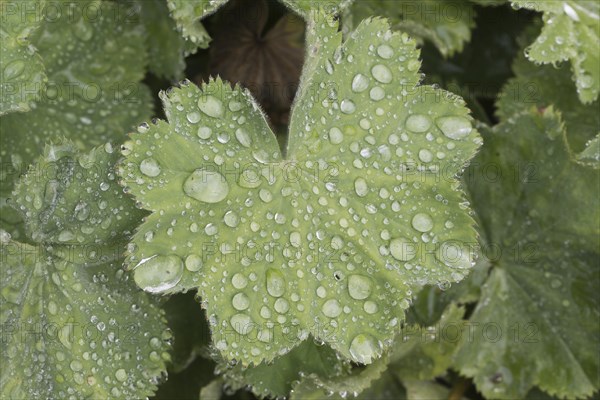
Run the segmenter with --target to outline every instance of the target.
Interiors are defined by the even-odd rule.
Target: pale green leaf
[[[579,98],[584,103],[589,103],[596,100],[600,91],[600,49],[598,45],[600,38],[600,3],[596,1],[574,0],[561,2],[557,1],[531,0],[526,1],[511,1],[516,8],[525,8],[543,12],[544,26],[540,35],[527,50],[527,57],[532,61],[546,64],[569,60],[571,64]]]
[[[599,278],[598,257],[600,226],[598,195],[599,171],[578,164],[568,146],[564,128],[559,116],[551,107],[543,111],[534,110],[513,116],[493,129],[486,129],[485,146],[471,168],[470,190],[488,242],[494,244],[500,253],[482,290],[482,296],[470,319],[472,334],[463,336],[463,343],[457,355],[456,365],[462,373],[473,378],[480,392],[491,398],[522,398],[535,385],[552,395],[564,398],[581,398],[589,396],[599,388],[599,363],[598,358],[600,331],[597,323],[599,304],[597,295]],[[494,165],[499,172],[495,179],[483,172],[488,165]]]
[[[360,363],[372,363],[391,343],[414,291],[420,285],[462,281],[472,266],[475,231],[457,176],[479,146],[480,139],[460,98],[429,86],[419,86],[418,52],[409,36],[392,33],[382,19],[366,20],[343,46],[335,23],[323,16],[309,23],[308,58],[291,119],[290,136],[285,159],[256,102],[245,92],[216,80],[197,88],[189,83],[162,96],[168,121],[140,129],[124,147],[125,160],[119,171],[125,185],[145,209],[154,211],[134,236],[128,261],[139,286],[152,293],[170,293],[197,288],[207,309],[215,345],[227,360],[235,359],[246,365],[269,361],[298,345],[310,335],[328,344],[345,357]]]
[[[201,388],[199,399],[202,400],[221,400],[223,390],[222,389],[223,383],[222,379],[218,378]]]
[[[587,143],[585,148],[582,152],[577,155],[577,160],[581,163],[588,166],[596,169],[600,169],[600,134]]]
[[[391,1],[387,0],[361,0],[354,3],[351,14],[353,21],[357,23],[366,18],[374,16],[388,17],[393,28],[406,32],[420,41],[427,40],[434,44],[441,53],[447,57],[463,50],[464,45],[471,40],[471,30],[475,25],[475,12],[472,5],[466,0],[430,0],[426,1],[404,0]]]
[[[0,30],[0,115],[16,111],[29,111],[35,101],[39,99],[39,92],[43,89],[47,80],[42,59],[30,41],[30,37],[39,26],[43,18],[42,10],[45,6],[45,0],[8,0],[2,2],[0,9],[0,19],[2,23]]]

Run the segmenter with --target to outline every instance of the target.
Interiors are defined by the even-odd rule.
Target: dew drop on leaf
[[[355,274],[349,276],[348,281],[348,290],[351,297],[357,300],[362,300],[367,298],[371,293],[372,289],[372,285],[370,279],[364,276]]]
[[[423,213],[417,213],[413,218],[411,222],[413,228],[420,232],[429,232],[433,227],[433,221],[430,215]]]
[[[419,114],[415,114],[408,117],[406,121],[406,128],[411,131],[416,133],[420,133],[427,132],[431,126],[431,120],[427,116]]]
[[[197,200],[207,203],[217,203],[223,200],[229,192],[229,187],[225,178],[220,173],[213,171],[208,171],[205,169],[197,169],[185,180],[183,187],[185,194]]]
[[[161,171],[160,167],[158,163],[155,159],[151,158],[148,158],[143,160],[140,164],[140,171],[145,175],[151,177],[155,177],[159,175]]]
[[[223,104],[220,100],[215,97],[210,95],[206,95],[201,98],[198,102],[198,106],[201,111],[207,115],[214,118],[219,118],[223,116],[224,112]]]
[[[168,290],[174,287],[181,279],[184,268],[182,260],[176,256],[172,255],[170,256],[156,256],[149,259],[145,260],[138,264],[134,270],[134,279],[137,285],[147,292],[156,293],[160,293]]]
[[[471,123],[467,118],[458,116],[450,116],[448,117],[441,117],[436,120],[436,124],[440,129],[445,136],[451,139],[456,140],[461,140],[472,132],[472,127]]]
[[[375,65],[372,69],[371,72],[374,78],[379,82],[386,84],[390,83],[392,80],[392,74],[388,67],[382,64],[377,64],[379,65]]]

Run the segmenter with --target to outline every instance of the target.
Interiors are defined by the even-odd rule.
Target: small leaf
[[[226,362],[221,362],[219,368],[225,383],[234,391],[248,386],[254,394],[260,398],[270,397],[274,398],[287,397],[295,383],[313,376],[317,379],[330,380],[348,373],[350,364],[339,359],[334,351],[326,346],[318,346],[312,341],[305,341],[285,355],[277,358],[270,364],[262,363],[254,367],[244,368],[239,364],[233,367],[228,367]]]
[[[462,281],[472,266],[476,233],[457,176],[481,143],[461,99],[432,87],[419,86],[418,57],[414,42],[405,35],[391,33],[386,23],[378,19],[365,21],[343,46],[335,23],[323,16],[309,25],[308,59],[292,115],[286,159],[253,99],[245,92],[214,79],[200,89],[189,83],[162,96],[168,121],[144,128],[124,146],[125,160],[119,169],[123,182],[144,208],[153,211],[134,237],[128,261],[139,286],[152,293],[171,293],[197,288],[207,309],[215,345],[225,358],[239,360],[244,366],[272,360],[294,348],[311,334],[353,361],[371,364],[391,342],[412,296],[412,291],[421,285]]]
[[[47,78],[42,60],[35,48],[30,42],[29,38],[38,27],[43,19],[39,12],[45,7],[45,0],[11,0],[3,1],[0,10],[0,19],[3,23],[0,35],[0,115],[18,111],[29,111],[35,101],[39,99],[39,93],[45,86]]]
[[[600,51],[598,47],[600,27],[600,4],[596,1],[577,1],[551,2],[538,0],[512,1],[513,6],[520,8],[525,8],[543,12],[544,27],[540,35],[527,50],[527,56],[531,61],[547,64],[570,60],[580,100],[586,104],[596,100],[600,91]]]
[[[548,65],[535,65],[528,61],[522,52],[515,59],[512,66],[515,76],[505,84],[496,102],[498,116],[504,120],[515,114],[525,110],[535,104],[538,108],[542,109],[552,106],[561,113],[569,138],[570,145],[577,151],[582,150],[586,142],[598,134],[600,130],[600,113],[598,113],[599,104],[598,100],[588,105],[584,105],[579,102],[577,92],[571,81],[569,67],[565,64],[556,67]],[[539,33],[536,25],[525,32],[519,40],[523,45],[527,43]]]
[[[207,48],[211,40],[206,30],[200,21],[203,18],[213,13],[229,0],[214,0],[210,1],[198,0],[194,1],[186,0],[166,0],[172,17],[175,21],[179,30],[183,36],[189,43],[188,49],[193,53],[195,48]]]
[[[535,110],[514,115],[493,129],[486,129],[486,141],[482,151],[471,167],[469,186],[488,242],[497,246],[501,253],[482,289],[482,296],[470,319],[472,335],[465,336],[457,355],[456,364],[462,374],[473,377],[478,389],[485,397],[502,398],[523,397],[534,385],[554,396],[565,398],[581,398],[589,396],[599,389],[599,362],[592,344],[600,341],[600,329],[595,321],[599,304],[598,299],[599,215],[597,184],[600,172],[580,165],[570,151],[561,118],[551,107],[542,112]],[[487,165],[495,165],[499,170],[498,178],[491,179],[482,172]]]
[[[467,0],[451,1],[439,0],[417,1],[403,0],[399,1],[377,0],[361,0],[354,3],[351,10],[352,19],[357,23],[366,18],[376,15],[389,18],[393,28],[407,33],[421,41],[426,40],[432,42],[445,57],[451,56],[457,52],[461,52],[465,43],[471,40],[471,30],[475,25],[475,12],[471,4]]]
[[[309,18],[312,10],[317,10],[324,7],[326,13],[330,15],[338,14],[349,7],[355,0],[332,0],[325,2],[318,0],[280,0],[294,11],[305,18]],[[362,0],[358,0],[357,2],[363,1]]]

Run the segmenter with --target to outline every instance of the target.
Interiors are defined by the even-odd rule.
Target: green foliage
[[[546,64],[550,63],[554,64],[564,61],[569,60],[571,64],[579,98],[584,104],[597,100],[600,89],[600,56],[598,52],[598,44],[600,40],[600,4],[596,1],[575,0],[563,2],[543,1],[538,0],[534,1],[511,1],[516,8],[525,8],[543,12],[544,26],[540,35],[527,50],[527,57],[533,62]]]
[[[409,0],[390,1],[386,0],[365,0],[363,1],[356,1],[352,7],[351,14],[353,20],[357,23],[374,15],[384,16],[390,19],[393,28],[406,32],[421,41],[426,40],[432,42],[444,56],[451,56],[455,53],[463,50],[464,44],[471,39],[471,30],[474,26],[475,11],[469,1],[465,0],[452,1],[440,0],[417,1]]]
[[[66,398],[71,397],[124,398],[152,395],[170,357],[168,353],[170,333],[167,329],[162,311],[153,299],[137,290],[121,266],[120,254],[126,243],[127,229],[141,219],[142,214],[122,192],[116,182],[112,169],[117,153],[109,146],[100,147],[85,155],[78,155],[72,143],[46,146],[45,153],[16,186],[14,197],[27,222],[32,245],[12,241],[8,233],[1,231],[1,256],[0,305],[3,330],[2,360],[9,363],[12,368],[2,368],[0,376],[0,398]]]
[[[599,305],[595,292],[599,280],[598,258],[600,217],[597,188],[592,183],[600,180],[598,171],[579,164],[569,147],[567,135],[559,114],[550,107],[543,111],[534,109],[517,114],[493,128],[484,130],[485,145],[471,167],[470,186],[473,202],[481,219],[481,227],[489,242],[500,245],[500,252],[483,287],[481,299],[470,319],[474,329],[473,339],[465,342],[458,353],[456,364],[463,374],[473,377],[480,391],[487,397],[515,398],[524,396],[534,385],[557,397],[587,397],[598,389],[598,358],[588,347],[600,339],[600,330],[595,320]],[[498,167],[498,179],[489,179],[479,166],[492,164]],[[491,203],[498,205],[494,208],[482,206]],[[505,333],[500,337],[494,336],[500,330]]]
[[[592,1],[433,0],[429,1],[282,0],[263,2],[260,7],[224,7],[227,0],[5,0],[0,8],[0,399],[210,399],[253,400],[257,398],[326,399],[596,399],[600,388],[600,263],[600,47],[600,5]],[[305,42],[304,65],[282,28],[292,11],[307,24],[293,29],[294,37]],[[216,65],[226,72],[230,83],[207,74]],[[284,108],[303,71],[290,112]],[[267,99],[279,99],[274,120]],[[164,109],[152,113],[160,98]]]
[[[409,303],[411,291],[418,285],[460,281],[471,267],[473,256],[466,250],[453,259],[447,254],[460,252],[460,243],[475,243],[475,237],[457,180],[453,177],[477,149],[479,140],[461,100],[430,87],[417,87],[419,61],[413,44],[406,35],[392,34],[381,20],[365,21],[341,48],[335,25],[320,20],[312,28],[317,41],[331,37],[308,61],[292,115],[286,159],[282,158],[275,138],[248,93],[215,80],[199,88],[187,84],[162,96],[168,121],[141,130],[124,148],[125,161],[119,171],[125,185],[145,208],[154,212],[136,233],[128,262],[138,285],[149,292],[165,294],[198,287],[208,311],[215,345],[227,359],[238,359],[245,365],[271,360],[293,348],[309,335],[324,341],[347,358],[360,363],[371,363],[391,341]],[[438,184],[428,164],[437,159],[450,176]],[[434,238],[437,243],[435,260],[417,249]],[[401,95],[404,87],[406,108],[399,110],[400,101],[384,99]],[[416,163],[424,173],[423,179],[406,172]],[[319,83],[327,80],[337,83],[335,93]],[[424,94],[443,96],[441,102],[428,101]],[[222,131],[228,125],[233,133]]]

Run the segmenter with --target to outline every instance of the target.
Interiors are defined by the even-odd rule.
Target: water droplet
[[[177,285],[181,279],[184,268],[182,260],[178,257],[174,255],[168,256],[157,256],[144,260],[135,267],[134,272],[134,279],[137,285],[144,290],[153,293],[158,293],[166,291]]]
[[[433,155],[429,150],[425,149],[421,149],[418,154],[419,158],[422,162],[427,163],[431,162],[433,159]]]
[[[378,307],[376,303],[372,301],[368,300],[363,304],[363,310],[369,314],[373,314],[377,312],[378,311]]]
[[[116,379],[121,382],[123,382],[127,380],[127,372],[124,370],[126,369],[118,369],[115,374]]]
[[[369,84],[369,78],[362,74],[358,73],[353,79],[351,87],[354,92],[358,93],[362,92],[368,88]]]
[[[259,196],[262,201],[266,203],[268,203],[272,201],[273,197],[272,193],[268,190],[266,189],[262,189],[260,190],[259,191]]]
[[[232,297],[232,304],[235,309],[239,311],[241,311],[245,310],[249,307],[250,301],[247,295],[243,293],[238,293]]]
[[[228,226],[234,228],[238,226],[239,224],[239,216],[233,211],[228,211],[224,216],[224,223]]]
[[[13,61],[8,63],[4,69],[4,75],[3,77],[5,81],[11,80],[20,76],[23,72],[25,68],[25,63],[21,60],[15,60]]]
[[[378,356],[379,352],[379,346],[375,342],[369,335],[363,334],[359,334],[352,340],[349,351],[352,357],[358,362],[362,363],[367,364],[371,363],[374,357]]]
[[[247,132],[241,128],[238,128],[235,133],[235,135],[237,139],[241,145],[247,148],[251,146],[252,141],[251,138]]]
[[[239,313],[232,316],[230,320],[231,325],[236,332],[242,335],[246,335],[252,331],[254,327],[251,319],[247,314]]]
[[[268,269],[266,273],[266,280],[267,290],[270,295],[274,297],[280,297],[284,294],[286,285],[285,280],[283,275],[280,271],[273,269]]]
[[[348,290],[351,297],[357,300],[362,300],[367,298],[370,294],[372,289],[371,280],[365,276],[359,275],[350,275],[348,279]]]
[[[378,101],[382,100],[385,96],[385,92],[384,89],[378,86],[374,87],[370,90],[370,98],[374,101]]]
[[[199,122],[201,118],[201,117],[200,113],[196,112],[189,112],[186,117],[189,122],[193,124],[195,124]]]
[[[238,273],[234,274],[231,281],[234,288],[238,289],[242,289],[246,287],[248,282],[246,277],[241,273]]]
[[[445,136],[451,139],[455,140],[459,140],[465,137],[470,134],[472,130],[472,126],[470,121],[466,117],[452,116],[442,117],[436,120],[436,124],[440,129]]]
[[[212,130],[208,127],[203,126],[205,127],[199,127],[197,134],[198,137],[205,140],[210,138],[210,137],[212,134]]]
[[[330,318],[334,318],[340,315],[342,311],[342,308],[338,300],[334,299],[330,299],[326,301],[325,301],[322,307],[322,311],[324,315]]]
[[[72,25],[72,30],[75,37],[82,41],[89,41],[93,36],[94,32],[93,28],[88,21],[88,18],[82,16],[76,23]]]
[[[300,247],[301,243],[301,234],[298,232],[292,232],[289,237],[290,239],[290,243],[292,246],[297,248]]]
[[[406,128],[411,131],[416,133],[420,133],[427,132],[431,126],[431,120],[427,116],[420,114],[415,114],[408,117],[406,121]]]
[[[223,116],[224,110],[222,102],[218,99],[210,95],[203,96],[198,102],[198,106],[201,111],[207,115],[214,118],[219,118]]]
[[[356,107],[353,101],[352,101],[348,99],[344,99],[341,103],[340,108],[343,113],[348,114],[355,112]]]
[[[275,309],[278,313],[282,314],[286,313],[289,309],[289,304],[287,300],[283,298],[279,298],[275,301],[274,306]]]
[[[391,82],[392,80],[392,74],[388,67],[382,64],[379,64],[374,66],[371,70],[371,72],[374,78],[378,81],[382,83],[387,84]]]
[[[432,218],[428,214],[422,213],[417,213],[413,218],[411,223],[414,229],[420,232],[424,233],[430,231],[433,227],[433,222]]]
[[[389,59],[393,56],[394,52],[392,48],[389,45],[383,44],[377,47],[377,53],[381,58],[385,59]]]
[[[83,368],[83,366],[81,362],[76,360],[72,360],[70,364],[70,368],[75,372],[78,372],[82,370]]]
[[[155,159],[151,158],[148,158],[143,160],[140,164],[140,171],[145,175],[151,177],[155,177],[159,175],[161,171],[160,165],[158,163]]]
[[[195,254],[192,254],[187,257],[185,261],[185,265],[186,269],[192,272],[196,272],[200,270],[202,266],[202,261],[201,257]]]
[[[230,111],[235,112],[236,112],[242,109],[242,103],[241,103],[237,101],[230,101],[229,103],[229,107]]]
[[[354,183],[355,190],[356,194],[360,197],[365,197],[368,193],[369,189],[366,180],[362,178],[357,178]]]
[[[401,237],[393,239],[390,243],[390,251],[392,256],[396,259],[400,261],[408,261],[414,258],[416,254],[416,247],[413,242],[406,238]]]
[[[197,200],[208,203],[217,203],[223,200],[229,192],[229,187],[225,178],[220,173],[203,169],[198,169],[191,174],[186,180],[183,187],[185,194]]]
[[[472,267],[473,257],[470,250],[466,247],[460,245],[459,243],[447,241],[441,244],[436,251],[436,257],[447,266],[453,268],[466,269]]]
[[[334,144],[339,144],[343,142],[344,138],[344,136],[342,132],[339,128],[335,127],[334,127],[330,129],[329,134],[329,138],[331,143]]]

